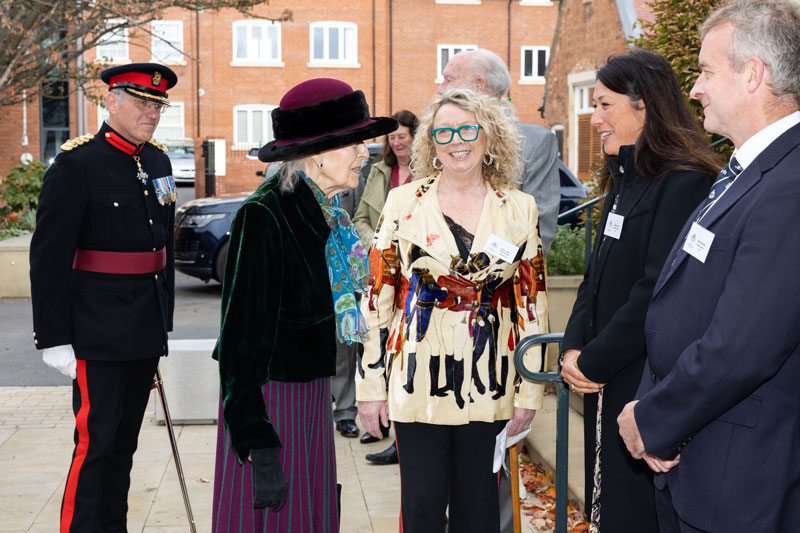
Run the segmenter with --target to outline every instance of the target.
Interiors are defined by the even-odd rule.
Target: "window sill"
[[[311,62],[306,63],[308,68],[361,68],[360,63],[334,62],[315,61]]]
[[[231,145],[230,150],[233,151],[243,151],[248,152],[254,148],[259,148],[263,145],[256,143],[237,143]]]
[[[127,57],[123,58],[119,58],[97,57],[94,62],[97,63],[112,65],[122,65],[130,63],[130,59]]]
[[[284,62],[280,61],[237,61],[235,60],[230,62],[230,66],[235,67],[283,67],[285,66]]]
[[[544,85],[547,79],[543,78],[521,78],[518,82],[519,85]]]
[[[480,5],[482,0],[435,0],[435,4],[453,4],[474,5]]]
[[[520,0],[520,6],[541,6],[548,7],[554,5],[551,0]]]
[[[182,60],[169,61],[165,61],[155,58],[151,58],[150,61],[151,63],[155,63],[170,66],[168,65],[183,66],[187,65],[186,61]]]

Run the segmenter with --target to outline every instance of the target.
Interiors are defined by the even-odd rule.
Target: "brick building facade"
[[[286,5],[274,1],[258,10],[261,16],[278,17],[286,6],[293,10],[293,21],[278,24],[243,17],[233,10],[197,13],[174,9],[166,11],[163,19],[147,27],[150,33],[133,28],[127,34],[110,37],[97,52],[115,63],[158,61],[168,64],[178,73],[179,83],[170,93],[171,108],[163,117],[155,138],[167,144],[187,144],[195,147],[197,172],[197,196],[204,195],[203,162],[199,154],[203,139],[225,139],[225,174],[216,177],[216,194],[254,189],[261,179],[254,174],[265,165],[247,156],[250,149],[271,140],[270,110],[278,104],[281,96],[293,85],[313,77],[337,77],[364,91],[374,115],[387,115],[404,108],[419,114],[435,92],[446,60],[459,50],[475,47],[488,48],[507,60],[513,77],[510,95],[522,122],[544,124],[539,109],[544,97],[544,74],[558,17],[559,1],[541,0],[358,0],[336,4],[307,0],[294,0]],[[35,159],[43,158],[43,146],[49,146],[48,158],[63,138],[96,131],[104,111],[76,94],[61,109],[67,114],[66,128],[45,134],[38,95],[23,105],[3,110],[0,119],[4,126],[0,134],[0,177],[27,152]],[[200,61],[196,63],[176,52],[165,41]],[[149,33],[164,37],[155,40]]]
[[[649,20],[653,13],[644,0],[561,0],[561,12],[555,34],[550,62],[548,69],[544,103],[545,125],[556,132],[560,139],[562,159],[583,180],[591,179],[590,169],[602,159],[599,136],[589,123],[592,112],[592,95],[597,67],[603,65],[609,56],[624,52],[628,46],[628,40],[637,37],[641,28],[640,20]]]

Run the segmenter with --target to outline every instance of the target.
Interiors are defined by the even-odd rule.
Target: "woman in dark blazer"
[[[607,195],[590,263],[566,328],[562,351],[562,375],[575,391],[584,393],[585,477],[587,515],[591,509],[592,531],[658,531],[651,471],[643,461],[633,461],[618,433],[616,419],[625,404],[634,399],[646,358],[644,320],[652,292],[664,262],[686,220],[707,193],[721,165],[707,144],[699,127],[690,114],[677,79],[666,59],[654,53],[639,50],[611,58],[598,72],[593,97],[595,108],[591,123],[600,134],[606,159],[601,175],[601,189]]]

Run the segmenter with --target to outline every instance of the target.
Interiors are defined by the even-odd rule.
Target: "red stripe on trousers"
[[[77,380],[81,395],[81,406],[76,416],[76,429],[78,433],[78,442],[69,475],[67,480],[62,508],[60,533],[69,533],[75,509],[75,499],[80,471],[87,454],[89,442],[88,419],[90,408],[86,371],[86,360],[77,359]]]

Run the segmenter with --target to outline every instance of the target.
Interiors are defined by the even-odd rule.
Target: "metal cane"
[[[182,468],[172,423],[167,403],[166,395],[164,389],[160,368],[157,368],[154,381],[160,397],[164,415],[165,423],[168,433],[172,450],[173,457],[177,472],[189,522],[192,533],[196,533],[196,527],[192,512],[187,488]]]

